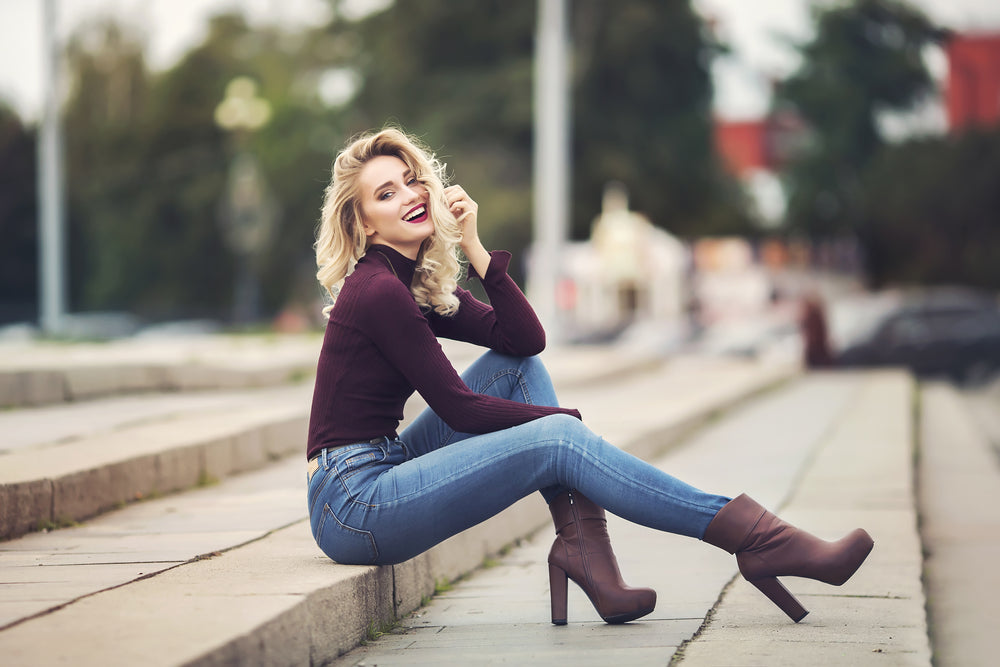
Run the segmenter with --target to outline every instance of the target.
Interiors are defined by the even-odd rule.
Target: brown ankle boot
[[[604,621],[608,623],[623,623],[642,617],[654,610],[657,595],[653,589],[628,587],[622,579],[608,536],[605,511],[576,490],[558,495],[549,506],[557,534],[548,556],[553,624],[564,625],[567,621],[567,576],[583,589]]]
[[[846,582],[862,564],[872,549],[874,542],[866,531],[860,528],[834,543],[822,540],[781,520],[746,495],[741,495],[724,506],[711,521],[702,540],[735,554],[741,574],[797,623],[809,613],[775,577],[782,576],[804,577],[839,586]]]

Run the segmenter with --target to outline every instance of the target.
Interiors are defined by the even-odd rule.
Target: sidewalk
[[[871,374],[810,376],[735,409],[657,462],[660,467],[686,481],[730,495],[745,491],[786,518],[830,540],[857,526],[866,526],[876,539],[876,548],[861,571],[841,589],[794,578],[786,582],[812,613],[796,625],[736,574],[735,558],[691,539],[659,534],[612,517],[609,526],[624,575],[631,584],[653,586],[660,594],[655,612],[623,627],[603,624],[583,593],[572,584],[567,627],[549,624],[545,559],[553,535],[546,527],[507,555],[443,593],[383,637],[340,658],[334,665],[516,664],[521,665],[930,665],[921,577],[921,557],[911,478],[911,379],[900,373]],[[638,409],[655,412],[660,403],[651,395]]]

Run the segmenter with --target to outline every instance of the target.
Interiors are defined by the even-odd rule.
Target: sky
[[[697,10],[714,21],[721,37],[732,46],[733,54],[716,62],[713,72],[716,91],[716,112],[725,119],[759,118],[768,106],[770,81],[787,75],[796,68],[797,58],[783,38],[801,42],[810,38],[809,0],[692,0]],[[241,8],[252,24],[272,20],[293,26],[321,24],[330,16],[325,0],[58,0],[58,31],[63,38],[82,23],[109,13],[124,18],[144,32],[148,40],[147,58],[152,68],[168,68],[178,57],[204,37],[206,17],[229,8]],[[36,118],[42,97],[42,0],[0,0],[0,97],[26,118]],[[1000,32],[1000,0],[914,0],[910,1],[943,26],[959,30]],[[942,80],[946,69],[943,54],[931,53],[927,59],[933,73]],[[385,5],[392,0],[349,0],[361,12],[367,7]]]

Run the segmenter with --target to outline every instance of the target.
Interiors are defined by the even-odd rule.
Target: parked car
[[[963,384],[979,384],[1000,373],[1000,310],[995,299],[977,292],[947,290],[910,294],[874,321],[866,333],[844,347],[836,355],[836,365],[849,367],[866,366],[888,366],[909,368],[917,377],[944,377]]]

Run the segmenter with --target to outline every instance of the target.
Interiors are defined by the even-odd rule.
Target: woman
[[[584,425],[577,410],[559,407],[550,378],[536,355],[544,348],[544,332],[526,299],[506,273],[510,254],[486,251],[478,236],[478,205],[458,186],[445,187],[442,167],[424,147],[394,128],[356,138],[335,160],[316,245],[318,278],[333,300],[318,366],[308,438],[308,498],[312,532],[319,546],[331,559],[347,564],[393,564],[409,559],[450,536],[489,518],[531,492],[540,491],[549,505],[557,536],[548,557],[553,624],[566,624],[567,578],[584,589],[606,623],[621,623],[647,615],[655,606],[655,591],[624,585],[607,535],[604,508],[635,523],[704,540],[737,555],[741,573],[797,622],[808,612],[778,583],[777,576],[806,576],[839,586],[855,572],[872,548],[872,539],[861,528],[836,543],[822,541],[785,523],[746,496],[731,499],[698,490],[605,442]],[[460,377],[441,350],[437,336],[474,343],[490,349]],[[455,250],[460,247],[490,299],[488,306],[455,283],[460,269]],[[429,408],[397,435],[404,403],[416,389]]]

